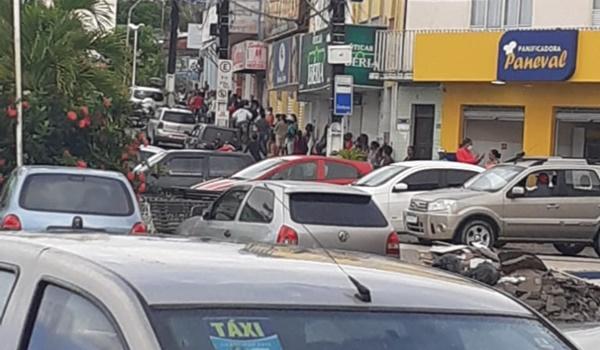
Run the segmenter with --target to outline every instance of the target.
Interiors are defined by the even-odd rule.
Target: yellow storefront
[[[431,33],[418,35],[416,39],[414,81],[419,82],[442,82],[443,96],[441,131],[441,146],[449,151],[455,151],[462,137],[470,137],[466,123],[488,126],[487,136],[511,139],[522,137],[522,142],[511,147],[522,147],[528,156],[545,156],[552,155],[600,157],[600,32],[590,31],[577,32],[577,45],[576,54],[574,73],[566,81],[498,81],[498,66],[502,48],[500,44],[504,32]],[[511,149],[510,142],[498,142],[496,148]],[[478,149],[480,153],[486,150]]]

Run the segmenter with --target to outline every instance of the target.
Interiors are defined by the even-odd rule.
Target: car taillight
[[[287,226],[283,225],[279,231],[278,233],[277,240],[278,245],[279,244],[292,245],[297,245],[298,243],[298,235],[296,231],[291,228]]]
[[[131,235],[146,235],[147,233],[147,229],[144,223],[138,222],[132,228],[130,232]]]
[[[398,236],[396,232],[391,232],[393,233],[390,233],[387,239],[386,246],[386,255],[389,256],[397,258],[401,257],[400,256],[400,242]]]
[[[17,215],[15,215],[11,214],[7,215],[3,218],[2,223],[1,229],[3,230],[14,231],[19,231],[23,228],[22,227],[20,220]]]

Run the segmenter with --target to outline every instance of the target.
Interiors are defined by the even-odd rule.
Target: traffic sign
[[[336,75],[334,82],[334,114],[338,116],[347,116],[352,115],[353,111],[353,76],[349,75]]]
[[[233,74],[232,72],[233,64],[231,60],[218,60],[217,86],[217,94],[216,98],[217,102],[219,102],[227,104],[228,101],[229,91],[233,90],[232,85],[233,81]]]

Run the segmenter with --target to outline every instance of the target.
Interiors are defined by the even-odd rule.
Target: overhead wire
[[[292,18],[281,16],[274,15],[267,12],[262,11],[254,9],[243,4],[238,1],[233,0],[232,3],[241,8],[251,13],[261,15],[267,18],[290,22],[299,22],[299,18]],[[305,2],[316,12],[306,18],[309,19],[318,16],[322,18],[328,25],[330,23],[322,14],[330,10],[330,6],[326,6],[323,10],[317,10],[315,6],[308,0]]]

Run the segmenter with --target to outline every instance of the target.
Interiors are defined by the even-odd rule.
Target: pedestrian
[[[275,116],[273,113],[273,109],[272,107],[268,107],[267,109],[267,113],[265,118],[268,124],[271,128],[273,128],[275,124]]]
[[[267,157],[270,158],[277,157],[279,154],[279,148],[277,145],[276,137],[275,133],[271,133],[269,136],[269,140],[267,144]]]
[[[243,101],[241,108],[237,109],[233,114],[234,127],[240,130],[241,137],[243,142],[248,140],[248,134],[249,126],[252,116],[251,112],[249,110],[249,105],[248,101]]]
[[[260,144],[258,135],[257,134],[253,134],[250,140],[246,146],[245,145],[244,153],[249,153],[254,159],[257,162],[261,161],[264,157],[264,153],[263,152]]]
[[[438,156],[438,159],[441,161],[447,161],[448,159],[447,153],[445,149],[441,148],[439,148],[437,152]]]
[[[286,146],[287,154],[290,155],[294,153],[294,142],[298,134],[298,130],[297,119],[295,115],[296,114],[290,114],[286,119],[287,123]]]
[[[355,148],[366,154],[369,152],[369,140],[368,135],[367,135],[363,133],[358,137],[355,144]]]
[[[409,161],[414,160],[414,146],[408,146],[407,149],[407,154],[404,160],[405,161]]]
[[[394,159],[392,157],[393,149],[388,145],[383,145],[382,150],[382,156],[380,166],[383,167],[391,164],[394,163]]]
[[[194,96],[191,98],[189,108],[191,110],[195,117],[197,117],[204,104],[204,98],[202,93],[200,92],[196,92]]]
[[[476,155],[473,151],[473,141],[469,138],[465,138],[461,143],[459,149],[456,154],[457,162],[475,165],[478,165],[484,157]]]
[[[307,150],[306,155],[310,155],[315,153],[315,148],[316,142],[314,134],[314,128],[313,124],[309,123],[308,123],[305,128],[305,135],[304,135],[306,146],[307,144]]]
[[[297,130],[296,135],[293,142],[293,154],[296,155],[306,155],[308,152],[308,148],[306,140],[301,130]]]
[[[493,149],[489,152],[487,161],[485,163],[485,167],[486,169],[490,169],[499,164],[500,162],[501,155],[497,149]]]
[[[343,145],[344,150],[351,150],[353,147],[353,134],[349,132],[344,135],[344,147]]]
[[[263,154],[267,154],[267,143],[271,132],[271,128],[268,123],[265,115],[261,116],[259,115],[257,119],[254,123],[258,136],[258,140],[260,147],[261,145],[261,150]]]
[[[277,117],[277,121],[274,127],[274,132],[276,139],[276,144],[278,148],[278,155],[283,155],[284,152],[285,140],[288,129],[285,119],[285,115],[279,114]]]
[[[381,160],[380,159],[380,144],[376,141],[372,141],[370,145],[368,154],[367,158],[369,163],[375,168],[375,167],[379,166]]]
[[[329,125],[325,125],[321,137],[315,146],[315,150],[317,155],[325,155],[327,151],[327,145],[328,133]]]

